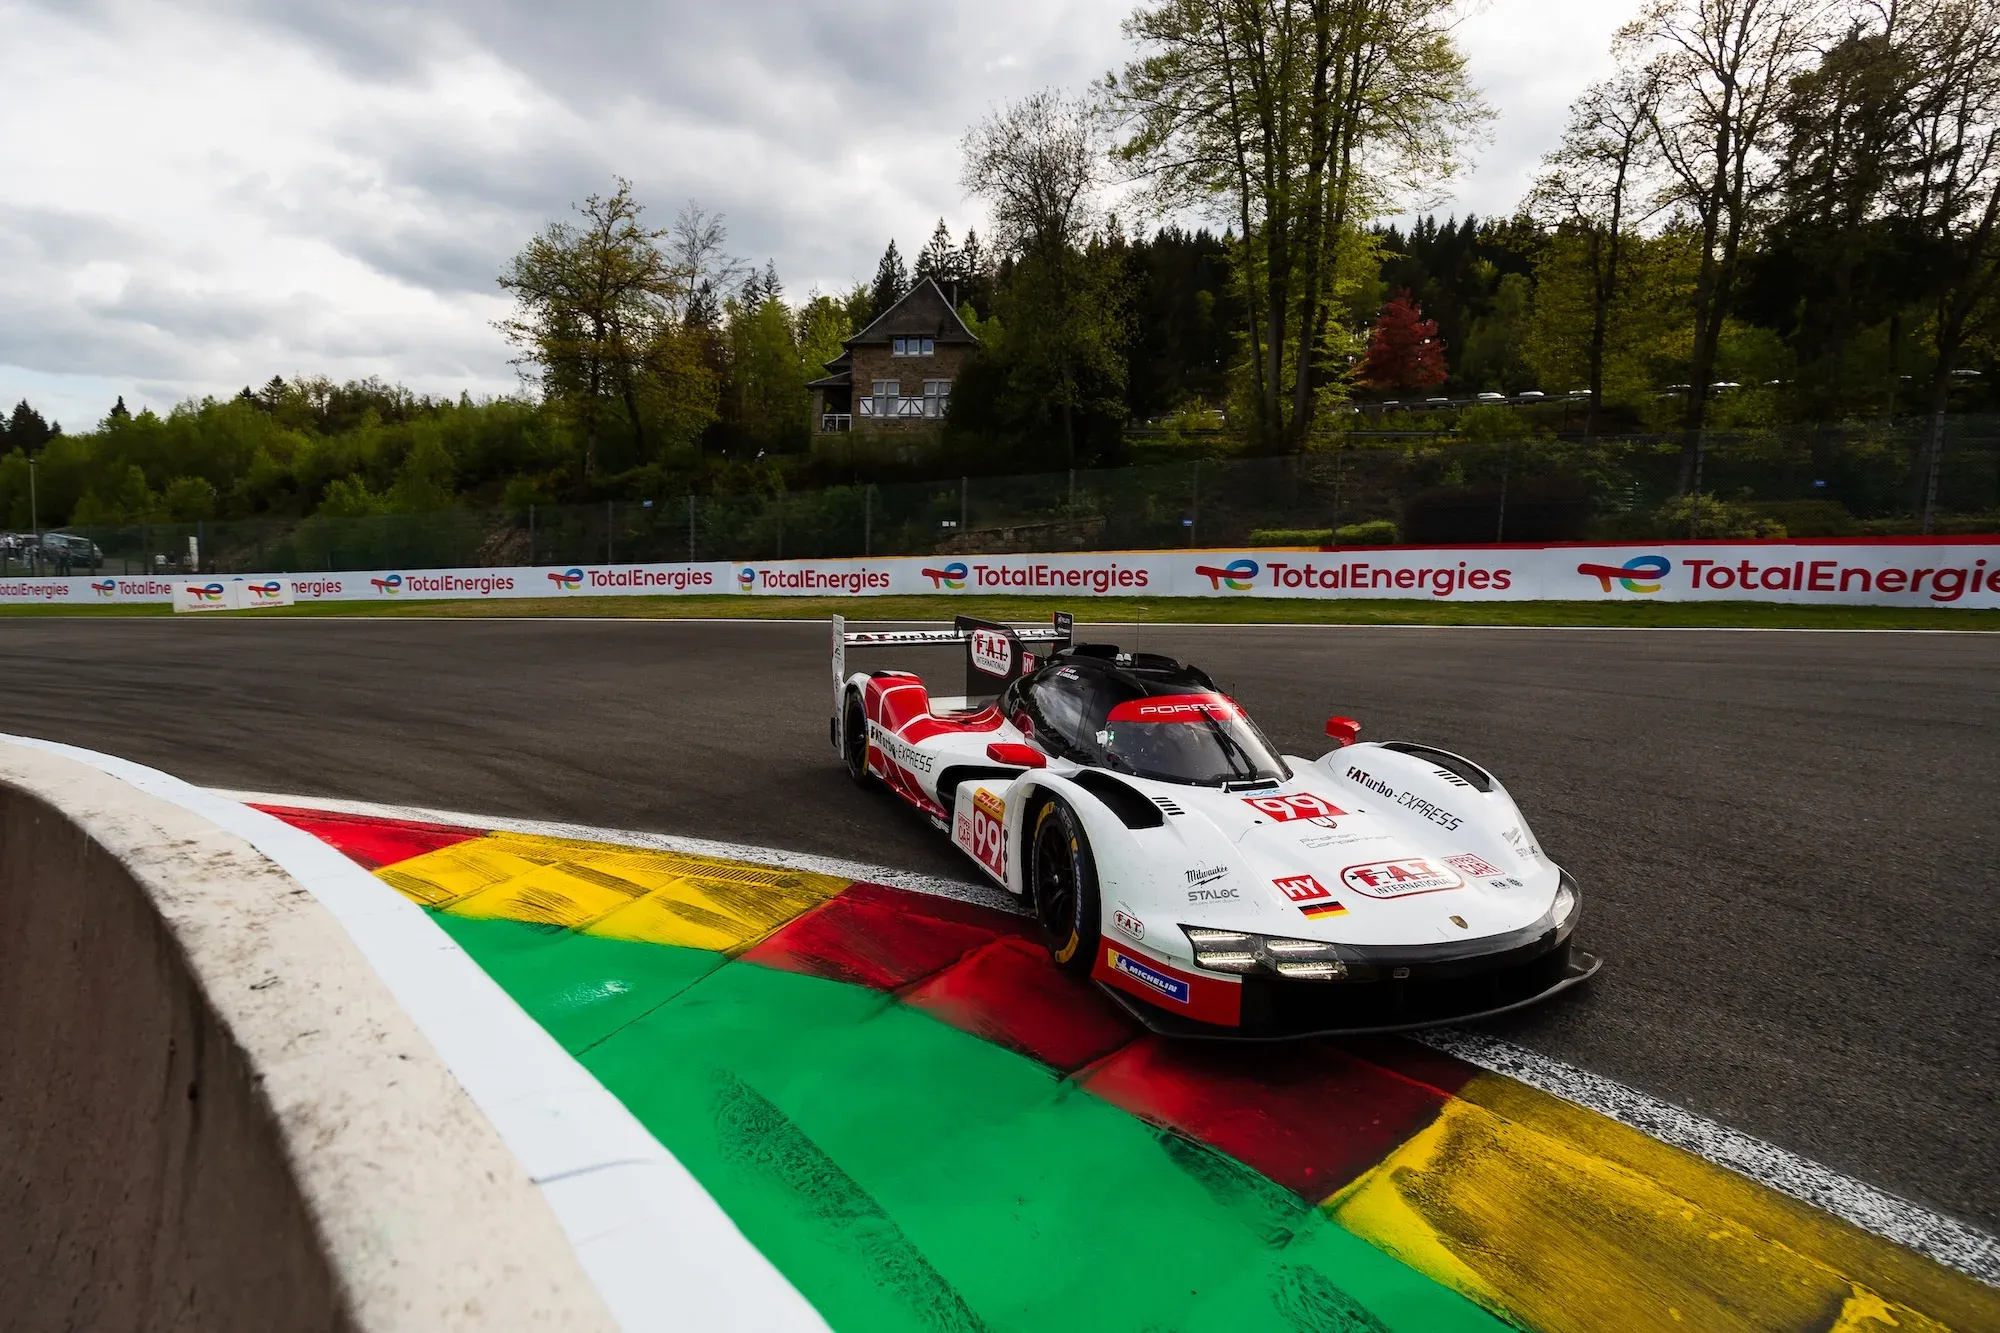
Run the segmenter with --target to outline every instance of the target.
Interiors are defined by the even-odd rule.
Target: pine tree
[[[784,290],[776,269],[774,260],[768,258],[762,281],[763,299],[767,301],[782,298]]]
[[[1421,390],[1442,383],[1447,376],[1443,342],[1438,338],[1436,321],[1425,319],[1408,289],[1403,289],[1381,310],[1370,336],[1366,358],[1359,374],[1360,381],[1379,390]]]
[[[125,421],[130,419],[130,414],[125,404],[121,393],[117,398],[108,415],[108,421]]]
[[[7,442],[11,448],[17,448],[31,454],[39,450],[51,439],[60,433],[60,424],[47,421],[23,399],[13,410],[7,426]]]
[[[878,318],[906,294],[910,286],[908,274],[896,243],[892,238],[879,263],[872,287],[872,318]]]
[[[952,243],[951,235],[944,221],[941,217],[930,240],[920,254],[916,264],[915,276],[918,281],[931,280],[949,295],[960,279],[959,256]]]

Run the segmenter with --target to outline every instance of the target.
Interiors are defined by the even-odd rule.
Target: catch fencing
[[[1430,546],[1474,543],[1731,539],[1770,535],[1822,538],[1916,533],[1928,501],[1936,533],[1990,532],[2000,528],[2000,418],[1952,418],[1932,497],[1923,423],[1830,426],[1714,435],[1702,451],[1698,501],[1684,497],[1680,436],[1459,442],[1440,437],[1359,435],[1318,443],[1306,453],[1280,457],[1207,459],[1111,469],[688,496],[657,500],[354,517],[275,518],[76,528],[102,552],[88,572],[127,576],[176,572],[297,574],[423,568],[525,568],[727,561],[1244,547],[1332,542],[1343,527],[1388,524],[1340,541]],[[0,549],[0,577],[29,571]]]

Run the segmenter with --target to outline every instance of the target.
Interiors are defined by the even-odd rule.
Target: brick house
[[[952,381],[979,344],[935,283],[926,278],[867,327],[845,340],[842,354],[826,364],[827,376],[809,382],[816,433],[904,431],[934,429],[947,413]]]

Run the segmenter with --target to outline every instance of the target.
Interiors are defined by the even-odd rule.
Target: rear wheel
[[[849,692],[843,712],[842,733],[842,754],[844,765],[850,777],[857,785],[868,786],[873,779],[868,767],[868,729],[862,702],[858,693]]]
[[[1037,803],[1030,822],[1028,872],[1037,918],[1042,926],[1053,961],[1063,970],[1087,975],[1095,964],[1100,933],[1101,907],[1094,861],[1082,825],[1069,805],[1059,797],[1047,796]]]

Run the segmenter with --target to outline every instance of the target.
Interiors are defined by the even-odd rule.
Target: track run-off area
[[[1502,775],[1548,851],[1585,889],[1581,943],[1607,960],[1595,982],[1542,1009],[1433,1039],[1236,1048],[1159,1042],[1048,969],[1025,924],[982,898],[940,836],[886,799],[848,785],[826,740],[826,627],[793,621],[14,621],[0,637],[0,730],[98,749],[251,798],[358,860],[436,920],[685,1164],[835,1328],[1479,1328],[1971,1328],[2000,1326],[1997,1291],[1867,1234],[1945,1222],[1920,1248],[1975,1272],[1997,1261],[1979,1233],[2000,1230],[2000,934],[1996,929],[2000,637],[1948,634],[1199,626],[1095,627],[1090,635],[1202,664],[1288,753],[1319,754],[1328,713],[1359,717],[1368,738],[1412,738],[1466,753]],[[952,671],[944,657],[879,664]]]

